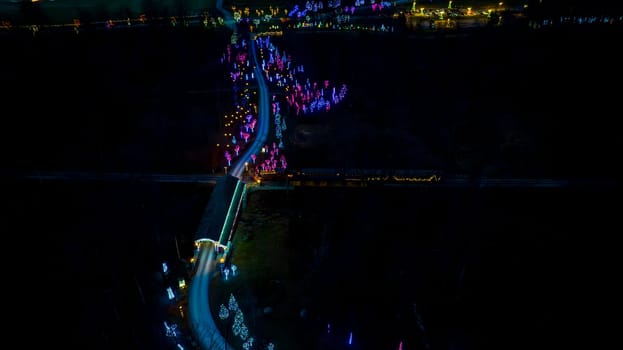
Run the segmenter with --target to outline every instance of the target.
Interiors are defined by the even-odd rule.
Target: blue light
[[[349,336],[348,345],[352,345],[353,335],[351,331],[349,334]]]

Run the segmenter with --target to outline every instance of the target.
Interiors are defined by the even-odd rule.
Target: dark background
[[[14,173],[54,170],[73,170],[186,173],[206,173],[219,166],[212,149],[222,114],[232,106],[218,61],[227,39],[225,34],[160,30],[101,33],[83,36],[61,34],[2,36],[2,173],[5,177],[2,205],[5,261],[14,294],[8,299],[12,315],[27,317],[18,324],[49,344],[93,349],[148,348],[171,345],[161,341],[162,323],[146,324],[145,319],[154,320],[163,285],[157,275],[160,259],[176,255],[172,245],[176,236],[188,250],[210,188],[147,184],[55,183],[15,180]],[[402,167],[439,165],[449,172],[495,175],[505,177],[618,178],[617,84],[621,74],[616,32],[570,28],[553,31],[476,33],[468,39],[419,39],[376,37],[364,34],[347,37],[286,38],[285,48],[306,66],[312,80],[330,79],[345,82],[352,88],[340,114],[299,121],[298,125],[328,123],[333,134],[310,150],[292,146],[291,163],[300,166]],[[460,202],[460,193],[413,195],[413,202],[395,194],[371,195],[334,203],[353,212],[341,219],[339,229],[379,214],[371,234],[384,227],[385,219],[419,212],[421,229],[432,234],[411,242],[416,248],[430,246],[439,234],[467,235],[449,245],[468,242],[471,268],[465,278],[465,315],[474,316],[474,348],[554,347],[578,343],[593,346],[608,339],[610,303],[615,281],[618,188],[590,189],[538,195],[531,192],[479,194],[475,200]],[[517,154],[503,162],[502,146],[510,129],[530,136],[531,143],[516,141]],[[444,320],[435,311],[435,288],[425,286],[429,318],[443,330]],[[391,230],[378,232],[383,242],[408,242],[391,234],[403,231],[408,223],[395,222]],[[150,303],[143,305],[134,278],[142,283]],[[405,250],[395,264],[411,265],[411,250]],[[441,222],[453,229],[441,230]],[[431,197],[435,206],[424,205]],[[353,277],[366,273],[352,270]],[[450,284],[454,274],[443,281]]]

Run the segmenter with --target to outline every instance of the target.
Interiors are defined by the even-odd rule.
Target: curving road
[[[193,332],[195,339],[204,350],[220,350],[233,349],[220,333],[214,321],[210,307],[209,296],[210,281],[215,272],[216,263],[215,258],[215,251],[213,243],[201,243],[198,249],[197,270],[190,285],[188,300],[189,323]],[[254,141],[232,165],[229,174],[240,179],[245,171],[245,163],[251,161],[251,155],[259,153],[268,136],[269,129],[269,90],[257,59],[255,40],[254,35],[249,40],[249,47],[251,51],[258,88],[258,114],[257,118],[258,128]],[[223,9],[221,0],[217,0],[216,7],[223,14],[225,25],[233,31],[232,38],[236,39],[238,34],[235,22],[231,14]]]
[[[215,251],[211,242],[204,242],[200,246],[196,264],[197,264],[197,269],[192,281],[189,291],[188,298],[189,323],[193,331],[196,341],[200,344],[202,349],[209,350],[217,350],[234,349],[226,341],[217,328],[211,313],[208,293],[210,281],[215,269]]]
[[[255,42],[255,38],[253,35],[249,41],[251,54],[254,66],[254,74],[256,78],[258,86],[258,112],[257,121],[259,126],[253,142],[237,160],[233,163],[231,170],[231,175],[240,178],[244,171],[246,162],[250,162],[252,154],[258,154],[263,146],[266,142],[270,128],[269,127],[270,110],[269,95],[269,90],[264,77],[264,72],[260,69],[261,65],[258,62]]]
[[[270,110],[269,95],[269,90],[264,77],[264,73],[261,69],[257,57],[255,41],[255,37],[252,32],[249,41],[249,48],[254,66],[254,74],[256,78],[258,87],[258,111],[257,122],[259,126],[253,142],[232,165],[229,174],[236,177],[241,178],[245,170],[245,163],[251,162],[251,155],[260,153],[262,147],[266,142],[270,128],[269,127]],[[232,15],[222,7],[222,0],[216,0],[216,7],[223,15],[225,25],[233,32],[232,36],[237,38],[237,27]]]

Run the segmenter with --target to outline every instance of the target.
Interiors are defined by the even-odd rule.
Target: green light
[[[232,200],[230,203],[225,220],[223,224],[221,232],[219,238],[219,243],[223,241],[223,236],[225,233],[225,228],[230,220],[232,208],[232,205],[236,196],[235,195],[241,183],[238,179],[234,192],[234,196],[232,196]]]

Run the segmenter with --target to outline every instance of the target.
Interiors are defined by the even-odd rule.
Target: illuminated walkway
[[[232,165],[231,174],[232,175],[240,178],[245,170],[245,163],[251,162],[251,155],[255,154],[259,154],[262,147],[266,142],[269,132],[270,104],[268,87],[264,78],[264,73],[261,68],[261,66],[258,62],[256,50],[255,38],[253,36],[249,41],[251,54],[254,66],[254,72],[258,85],[258,115],[257,117],[259,128],[252,145],[246,149],[245,153],[241,157],[237,159],[236,163]]]
[[[199,249],[199,254],[196,262],[197,266],[197,270],[191,284],[188,299],[189,323],[192,328],[196,340],[201,344],[201,348],[207,350],[217,350],[234,349],[231,345],[227,345],[225,340],[217,328],[211,313],[209,302],[209,289],[211,278],[214,273],[214,267],[215,265],[213,244],[206,242],[201,245]]]
[[[234,224],[240,209],[246,186],[240,179],[245,171],[245,163],[250,162],[252,154],[258,153],[266,141],[269,131],[269,90],[257,60],[255,41],[253,37],[249,40],[258,87],[258,117],[259,128],[253,142],[231,167],[229,174],[217,182],[197,232],[196,237],[199,251],[196,262],[197,270],[191,282],[188,303],[190,325],[195,339],[204,350],[223,350],[232,348],[220,333],[216,325],[210,308],[209,289],[211,279],[215,273],[216,262],[215,251],[215,246],[227,247],[232,237]],[[217,0],[216,7],[222,13],[225,19],[225,25],[232,30],[232,42],[238,39],[236,24],[231,14],[222,8],[222,0]]]

